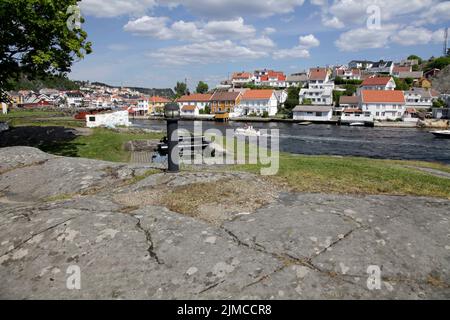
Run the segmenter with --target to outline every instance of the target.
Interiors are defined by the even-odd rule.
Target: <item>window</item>
[[[89,117],[89,121],[91,122],[95,122],[96,120],[96,118],[94,117]]]

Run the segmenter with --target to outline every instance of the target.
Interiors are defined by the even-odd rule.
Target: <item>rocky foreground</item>
[[[293,194],[257,176],[237,173],[185,172],[175,175],[160,173],[147,166],[131,166],[91,160],[56,157],[32,148],[17,147],[0,149],[0,298],[7,299],[315,299],[450,299],[450,202],[446,200],[422,198],[377,196],[358,197],[317,194]],[[80,270],[81,288],[70,286],[74,266]],[[366,273],[378,265],[381,271],[380,284]]]

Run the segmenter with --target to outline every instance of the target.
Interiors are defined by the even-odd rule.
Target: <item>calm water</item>
[[[376,158],[432,161],[450,164],[450,139],[439,139],[430,134],[430,130],[398,128],[375,128],[323,125],[302,126],[288,123],[253,123],[254,129],[280,129],[280,147],[281,151],[298,154],[319,155],[358,156]],[[204,130],[215,128],[223,132],[227,129],[234,129],[244,126],[244,123],[232,122],[225,124],[206,121],[202,123]],[[165,130],[166,126],[164,121],[134,120],[136,126],[157,130]],[[180,127],[193,131],[194,121],[180,121]]]

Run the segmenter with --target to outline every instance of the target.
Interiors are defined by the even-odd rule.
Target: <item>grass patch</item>
[[[143,174],[138,176],[136,176],[127,182],[127,184],[132,185],[137,183],[153,175],[158,174],[162,172],[162,170],[154,169],[150,169]]]
[[[123,145],[128,141],[133,140],[144,140],[161,139],[163,134],[154,133],[139,134],[118,132],[108,129],[98,128],[93,130],[93,134],[88,136],[80,136],[73,140],[51,148],[51,147],[44,151],[54,154],[64,156],[79,157],[106,161],[115,162],[129,162],[131,153],[123,149]]]
[[[33,127],[41,127],[60,126],[70,128],[78,128],[85,127],[85,122],[81,121],[75,120],[69,117],[65,117],[67,118],[43,119],[17,118],[13,118],[8,121],[11,126],[14,127],[28,126]]]
[[[0,117],[0,121],[2,121],[13,118],[23,118],[54,117],[59,117],[64,116],[64,113],[59,111],[53,111],[33,110],[12,110],[6,115],[1,114]]]

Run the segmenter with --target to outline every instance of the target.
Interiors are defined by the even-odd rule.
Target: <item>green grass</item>
[[[0,117],[0,121],[7,119],[16,118],[36,118],[64,116],[64,113],[59,111],[52,111],[32,110],[12,110],[6,115],[1,114]]]
[[[279,167],[278,174],[269,178],[276,182],[286,186],[294,191],[300,192],[350,194],[379,194],[425,196],[437,197],[450,199],[450,179],[432,175],[409,167],[428,168],[445,172],[450,172],[450,166],[438,163],[415,161],[381,160],[355,157],[307,156],[279,153]],[[250,172],[260,174],[261,168],[268,167],[260,164],[254,165],[232,165],[229,170]],[[246,148],[247,154],[252,147],[247,144]],[[219,144],[224,145],[220,140]]]
[[[44,151],[58,155],[66,156],[87,158],[115,162],[129,162],[131,153],[123,149],[123,145],[130,140],[140,140],[161,139],[162,135],[157,133],[145,134],[139,134],[116,132],[111,130],[98,128],[100,129],[93,129],[92,135],[86,136],[80,136],[73,140],[68,142],[63,142],[62,144],[48,147]]]

